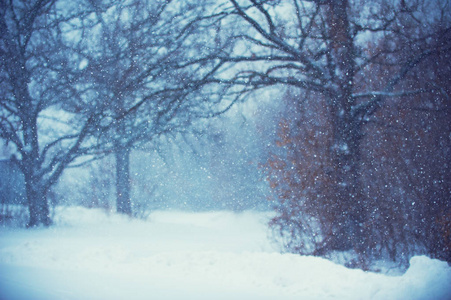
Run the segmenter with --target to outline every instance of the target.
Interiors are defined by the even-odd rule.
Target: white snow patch
[[[89,65],[89,61],[86,59],[82,59],[79,64],[78,67],[79,70],[83,70]]]
[[[235,213],[221,212],[191,213],[175,211],[159,211],[152,213],[147,221],[137,220],[96,210],[75,207],[57,209],[54,226],[49,229],[22,229],[0,228],[0,299],[217,299],[449,299],[451,292],[451,269],[446,263],[425,257],[414,257],[407,272],[401,276],[390,276],[348,269],[321,258],[278,253],[267,238],[267,223],[270,213],[254,212]]]

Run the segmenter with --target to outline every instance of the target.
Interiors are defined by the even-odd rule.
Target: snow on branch
[[[416,90],[410,91],[395,92],[375,91],[363,93],[360,93],[352,95],[353,98],[366,98],[387,97],[400,97],[414,95],[432,91],[429,89],[420,89]]]

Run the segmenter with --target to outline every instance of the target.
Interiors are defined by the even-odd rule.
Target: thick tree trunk
[[[332,204],[335,225],[333,234],[330,240],[330,247],[335,250],[345,250],[354,249],[359,251],[364,244],[362,227],[365,217],[363,208],[364,202],[360,178],[360,143],[362,135],[360,122],[353,115],[354,100],[352,96],[355,67],[355,49],[347,12],[348,4],[346,0],[329,2],[329,15],[331,43],[331,52],[336,70],[335,79],[336,87],[336,94],[329,99],[333,130],[333,138],[331,152],[334,174],[333,173]]]
[[[346,250],[353,249],[358,250],[363,244],[362,225],[365,220],[364,202],[360,177],[360,163],[361,159],[360,150],[360,142],[362,135],[360,126],[354,122],[350,116],[342,115],[335,115],[333,134],[334,141],[331,151],[334,174],[333,175],[334,180],[332,181],[334,185],[331,189],[333,192],[333,203],[336,228],[331,246],[336,250]]]
[[[25,185],[29,211],[29,221],[26,227],[34,227],[42,225],[49,226],[53,223],[50,217],[49,205],[47,199],[47,189],[43,187],[42,176],[37,175],[40,168],[41,161],[39,152],[38,133],[37,119],[32,108],[32,101],[27,90],[24,89],[20,98],[24,104],[23,110],[26,117],[23,118],[23,132],[24,146],[20,166],[25,178]]]
[[[117,204],[117,212],[129,215],[133,214],[132,213],[130,193],[131,188],[130,183],[130,154],[131,150],[129,148],[118,146],[115,151],[116,167],[116,182]]]
[[[40,225],[49,226],[53,223],[50,217],[50,212],[47,197],[46,190],[39,188],[38,184],[35,183],[33,179],[28,176],[25,176],[25,183],[28,203],[29,213],[29,221],[26,227],[35,227]]]

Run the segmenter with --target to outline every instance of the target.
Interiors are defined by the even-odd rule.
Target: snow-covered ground
[[[194,213],[171,211],[160,211],[152,213],[147,221],[133,220],[98,210],[73,207],[58,208],[55,218],[55,225],[49,229],[22,229],[0,228],[0,299],[46,299],[239,299],[451,299],[451,268],[446,263],[424,257],[414,257],[406,273],[399,276],[390,276],[349,269],[320,258],[278,253],[268,240],[266,223],[269,217],[267,213],[255,212],[245,212],[237,214],[230,212],[216,212]]]

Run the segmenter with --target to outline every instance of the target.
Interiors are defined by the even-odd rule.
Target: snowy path
[[[263,213],[249,212],[238,214],[227,212],[194,213],[172,212],[154,212],[147,221],[132,220],[116,215],[107,215],[99,210],[89,210],[81,208],[66,208],[58,211],[55,226],[50,229],[18,230],[0,228],[0,299],[223,299],[451,299],[451,268],[445,263],[424,257],[414,257],[410,269],[402,276],[394,277],[348,269],[319,258],[276,253],[267,239],[266,223],[268,216]]]

